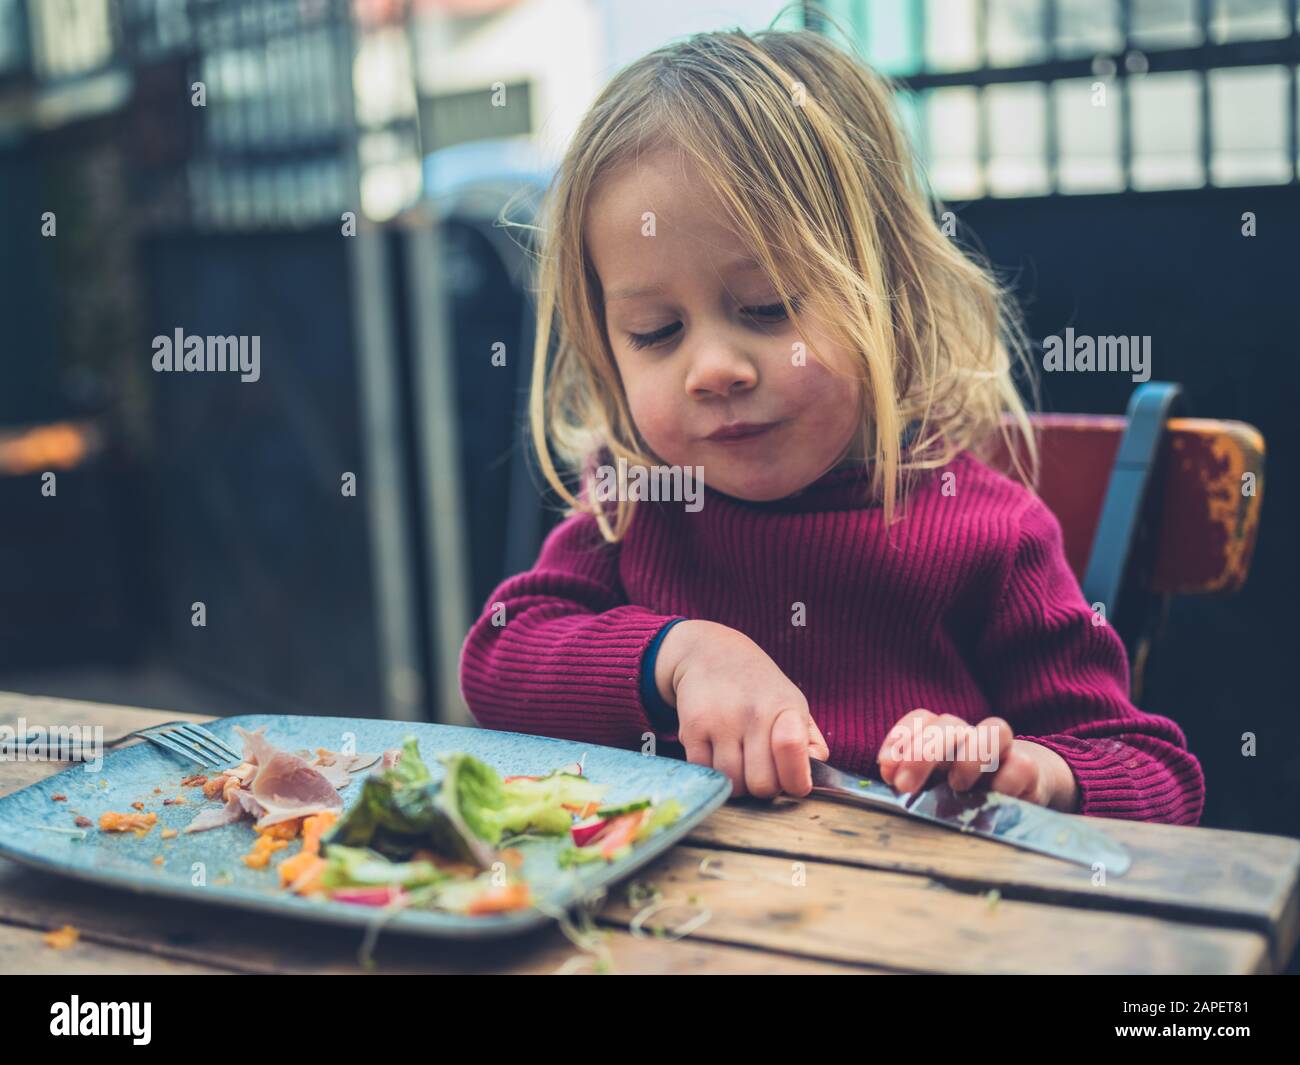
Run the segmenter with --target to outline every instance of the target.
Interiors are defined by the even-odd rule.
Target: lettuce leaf
[[[321,873],[321,884],[328,889],[353,886],[363,887],[393,885],[408,888],[433,884],[449,879],[449,875],[428,861],[392,862],[380,854],[367,848],[359,848],[336,845],[330,849],[325,870]]]

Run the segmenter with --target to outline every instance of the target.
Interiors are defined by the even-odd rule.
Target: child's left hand
[[[1015,739],[1011,727],[1003,718],[989,717],[974,726],[953,715],[938,715],[920,707],[903,717],[890,731],[878,755],[883,780],[900,792],[914,792],[923,786],[937,767],[946,767],[948,783],[956,792],[969,790],[991,771],[990,789],[1001,793],[1066,812],[1075,812],[1078,807],[1078,785],[1067,763],[1054,751],[1031,741]],[[954,758],[925,759],[927,730],[942,729],[944,753],[954,752]],[[997,770],[983,770],[981,764],[992,764],[996,758]],[[919,750],[914,748],[914,737],[921,739]]]

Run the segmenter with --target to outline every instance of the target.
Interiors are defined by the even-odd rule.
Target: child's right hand
[[[809,756],[825,761],[829,756],[827,744],[812,718],[803,694],[758,645],[739,631],[713,622],[688,620],[675,625],[665,636],[655,661],[655,680],[660,693],[670,705],[675,705],[679,722],[678,736],[690,762],[714,767],[731,778],[734,796],[771,797],[781,792],[803,797],[812,790]]]

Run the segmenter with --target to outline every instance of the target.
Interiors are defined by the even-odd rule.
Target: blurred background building
[[[503,208],[525,223],[580,116],[616,69],[671,38],[722,27],[807,26],[841,39],[897,80],[899,104],[932,190],[1017,288],[1036,339],[1062,332],[1152,335],[1155,378],[1182,382],[1195,414],[1253,422],[1268,439],[1270,487],[1251,583],[1233,600],[1173,603],[1168,637],[1149,666],[1143,704],[1182,723],[1212,782],[1205,823],[1295,833],[1300,759],[1289,659],[1296,577],[1296,365],[1291,314],[1297,283],[1300,20],[1296,0],[827,0],[816,7],[757,0],[0,0],[0,566],[0,688],[219,713],[272,710],[465,720],[454,669],[463,633],[501,576],[528,567],[554,514],[518,444],[531,345],[528,263],[521,233],[495,224]],[[261,380],[153,372],[151,340],[180,328],[189,334],[260,336]],[[1046,409],[1119,414],[1134,385],[1125,375],[1059,374],[1043,380]],[[1261,779],[1238,754],[1243,730],[1278,750],[1276,780]]]

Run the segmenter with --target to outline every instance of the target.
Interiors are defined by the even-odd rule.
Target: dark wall
[[[57,346],[55,286],[53,278],[53,239],[41,236],[41,213],[53,207],[42,194],[40,165],[34,153],[20,148],[0,151],[0,203],[5,223],[4,239],[0,241],[0,344],[0,425],[24,424],[67,416],[67,407],[58,387],[57,364],[54,354]]]
[[[1167,193],[981,201],[957,208],[960,237],[973,233],[994,264],[1016,284],[1033,338],[1039,340],[1072,326],[1077,334],[1152,336],[1152,379],[1181,382],[1193,416],[1238,419],[1255,425],[1266,439],[1267,459],[1260,534],[1250,579],[1240,594],[1230,599],[1193,598],[1173,602],[1167,638],[1149,663],[1143,706],[1178,720],[1207,773],[1206,825],[1300,835],[1300,718],[1294,673],[1300,498],[1297,494],[1300,381],[1294,320],[1300,289],[1295,247],[1300,236],[1300,188],[1283,187]],[[1045,410],[1121,414],[1135,385],[1125,373],[1042,373]],[[1258,236],[1242,236],[1242,213],[1254,212]],[[1257,756],[1242,757],[1244,732],[1257,736]]]
[[[158,620],[171,653],[187,667],[291,711],[380,715],[357,368],[352,335],[344,242],[331,230],[209,237],[192,234],[151,241],[143,251],[149,301],[145,337],[172,333],[177,326],[194,335],[260,335],[260,381],[244,384],[236,374],[162,373],[152,375],[156,447],[150,512],[158,590]],[[206,628],[191,625],[191,603],[206,603]],[[359,478],[356,498],[340,493],[345,470]]]

